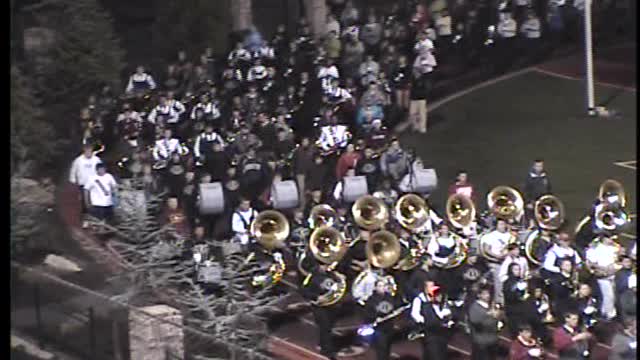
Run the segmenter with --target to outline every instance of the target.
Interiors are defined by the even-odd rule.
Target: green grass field
[[[636,93],[609,87],[596,86],[596,102],[622,112],[622,118],[589,118],[584,116],[585,100],[583,82],[555,77],[531,71],[474,91],[445,103],[435,110],[429,111],[428,135],[405,133],[402,137],[403,146],[413,147],[426,163],[438,171],[439,187],[431,198],[432,204],[442,213],[446,199],[447,188],[458,169],[466,169],[479,197],[477,206],[483,210],[486,206],[485,196],[493,186],[508,185],[521,189],[533,158],[544,158],[554,193],[562,200],[566,208],[568,225],[572,227],[585,213],[596,196],[600,183],[609,177],[622,182],[627,192],[628,208],[630,213],[636,214],[636,170],[613,165],[617,162],[636,160]],[[627,232],[635,234],[635,221]]]

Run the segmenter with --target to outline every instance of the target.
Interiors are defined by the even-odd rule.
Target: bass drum
[[[544,261],[544,258],[548,250],[553,244],[553,240],[552,233],[543,230],[537,229],[532,231],[522,232],[522,239],[521,243],[524,251],[523,252],[528,260],[534,265],[541,266]]]

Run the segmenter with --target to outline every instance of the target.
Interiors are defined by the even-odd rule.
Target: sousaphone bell
[[[351,209],[354,220],[359,227],[369,231],[382,229],[389,219],[389,212],[385,203],[381,200],[371,195],[365,195],[356,200]]]
[[[397,222],[403,227],[411,232],[416,233],[423,231],[427,225],[429,220],[429,208],[424,199],[415,194],[406,194],[399,198],[394,205],[394,216]]]
[[[523,213],[524,207],[524,201],[520,193],[511,187],[507,186],[497,186],[491,190],[487,196],[487,204],[489,209],[496,218],[503,219],[509,222],[520,218]]]
[[[462,229],[467,227],[472,224],[476,217],[476,210],[475,206],[470,198],[461,194],[453,194],[448,199],[446,205],[446,214],[449,221],[455,228]]]

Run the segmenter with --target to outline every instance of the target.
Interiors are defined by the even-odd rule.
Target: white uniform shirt
[[[530,0],[516,0],[515,2],[516,6],[529,6],[530,4]]]
[[[85,190],[89,192],[90,204],[93,206],[113,206],[113,199],[112,194],[117,187],[117,183],[111,174],[107,173],[101,176],[97,174],[90,178],[85,185]]]
[[[417,297],[415,297],[412,303],[411,312],[411,316],[413,320],[417,323],[424,323],[425,320],[421,313],[421,309],[422,305],[428,303],[426,296],[422,291]]]
[[[517,29],[517,24],[515,20],[511,18],[507,18],[509,19],[504,19],[499,23],[497,31],[499,35],[503,38],[512,38],[516,35]]]
[[[510,265],[515,262],[519,265],[521,270],[521,274],[523,274],[525,278],[529,272],[528,263],[526,258],[522,256],[514,259],[513,257],[507,256],[501,265],[499,272],[499,280],[502,282],[506,281],[508,277],[508,270]]]
[[[100,158],[93,154],[90,158],[85,157],[83,153],[73,161],[70,172],[69,181],[74,184],[81,186],[85,186],[85,185],[90,178],[96,175],[96,165],[102,162]]]
[[[130,120],[139,122],[143,122],[138,112],[134,111],[130,111],[128,115],[124,113],[119,114],[116,120],[116,123],[119,123],[123,121]]]
[[[214,119],[218,119],[221,115],[220,111],[216,104],[212,102],[204,103],[200,103],[200,102],[194,106],[191,112],[190,118],[193,120],[197,119],[196,118],[196,113],[198,109],[202,109],[203,113],[206,117],[208,115],[210,116]]]
[[[443,246],[449,248],[453,248],[456,246],[456,242],[454,238],[450,235],[446,237],[442,237],[438,236],[436,237],[432,237],[427,246],[427,252],[432,258],[435,263],[444,264],[448,262],[448,258],[444,257],[440,257],[436,256],[440,247]]]
[[[437,32],[438,36],[448,36],[452,34],[452,24],[451,16],[441,16],[435,21],[435,25],[437,29]]]
[[[215,131],[209,134],[205,133],[201,133],[196,139],[193,148],[195,157],[201,157],[202,153],[201,155],[200,147],[202,141],[211,142],[217,142],[221,144],[224,149],[225,144],[226,145],[223,138],[217,133]]]
[[[252,81],[261,80],[267,77],[267,70],[265,66],[263,65],[255,65],[249,69],[247,76],[247,81]]]
[[[544,259],[543,268],[550,272],[559,273],[560,269],[555,263],[557,258],[573,257],[576,265],[581,263],[581,259],[579,255],[574,249],[570,248],[564,248],[554,244],[546,253]]]
[[[615,264],[617,257],[619,248],[613,245],[607,245],[600,243],[594,247],[587,249],[586,254],[586,260],[601,267],[608,267]]]
[[[167,100],[167,105],[169,105],[172,109],[175,115],[175,122],[177,122],[178,121],[180,116],[185,112],[186,112],[186,107],[180,101],[173,99],[169,99],[171,100]],[[170,117],[169,123],[170,123],[174,122],[172,117],[171,119]]]
[[[156,120],[159,115],[163,115],[166,116],[165,123],[178,123],[180,114],[173,106],[167,104],[163,106],[158,105],[152,109],[148,116],[147,120],[153,124],[156,124]]]
[[[414,47],[414,51],[419,54],[422,54],[434,49],[434,45],[432,40],[428,38],[426,38],[416,43]]]
[[[240,49],[236,49],[230,52],[229,56],[228,57],[228,61],[240,60],[248,61],[251,59],[251,55],[246,49],[242,48]]]
[[[156,140],[155,145],[153,149],[153,156],[155,160],[168,159],[175,152],[182,152],[182,146],[178,139],[172,138],[168,140],[163,138],[164,139]]]
[[[134,73],[134,74],[130,76],[125,92],[130,92],[134,90],[134,83],[146,82],[149,88],[152,90],[156,88],[156,84],[154,80],[150,75],[146,73],[140,74]]]
[[[245,245],[249,243],[249,235],[248,227],[250,227],[252,220],[257,216],[257,212],[251,208],[245,211],[235,211],[232,216],[232,230],[236,235],[242,244]],[[246,223],[249,226],[245,226]]]
[[[540,38],[541,34],[541,26],[540,21],[537,17],[525,20],[521,27],[521,33],[523,33],[526,38],[531,39],[536,39]]]
[[[508,243],[512,236],[512,235],[509,231],[502,233],[497,230],[494,230],[489,233],[483,237],[484,243],[488,245],[491,253],[498,255],[507,247]]]
[[[346,147],[349,139],[348,134],[347,127],[343,125],[336,125],[334,126],[326,126],[322,127],[320,135],[319,140],[320,145],[323,150],[329,150],[335,146],[341,148]]]
[[[323,66],[319,68],[317,78],[321,80],[322,89],[327,90],[331,87],[331,81],[334,79],[339,79],[339,72],[336,66],[333,65],[328,67]]]

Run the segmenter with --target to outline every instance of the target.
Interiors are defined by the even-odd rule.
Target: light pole
[[[592,39],[592,17],[591,0],[584,0],[584,29],[585,52],[586,74],[587,109],[590,116],[594,116],[598,115],[598,111],[596,111],[595,105],[594,82],[593,56]]]

